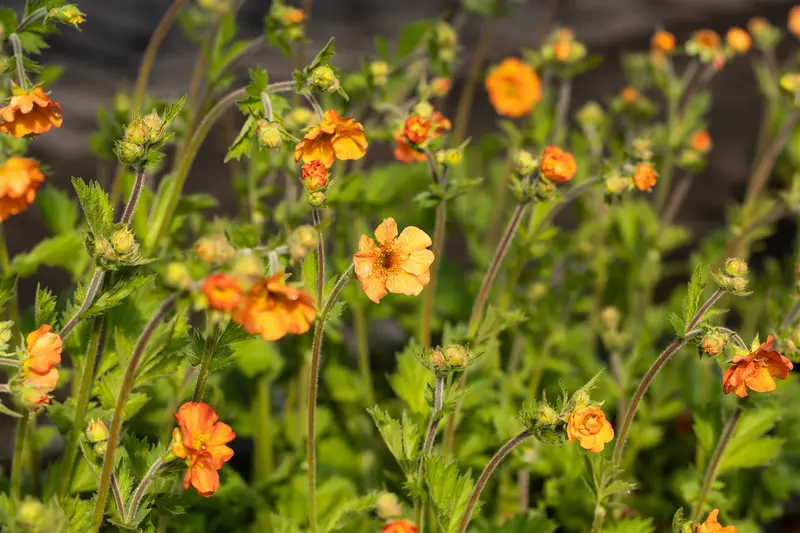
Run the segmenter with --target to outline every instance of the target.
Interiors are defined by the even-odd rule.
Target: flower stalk
[[[780,129],[771,142],[765,149],[752,175],[747,191],[745,199],[745,208],[752,207],[765,187],[775,165],[778,156],[787,142],[800,118],[800,111],[793,110],[786,118]]]
[[[420,328],[420,342],[423,347],[429,347],[431,340],[431,320],[439,270],[440,261],[434,261],[430,268],[430,280],[424,296],[422,316]],[[447,205],[446,199],[443,198],[437,207],[435,219],[432,252],[436,258],[442,257],[446,235]],[[443,192],[446,188],[447,166],[441,173],[437,173],[434,166],[432,173],[433,180],[436,180],[438,175],[438,183]]]
[[[24,409],[18,421],[12,465],[9,494],[13,500],[18,501],[20,497],[21,481],[24,458],[25,437],[27,433],[27,429],[30,413],[29,409]]]
[[[422,479],[424,472],[425,462],[432,450],[436,434],[440,420],[440,414],[443,405],[444,377],[437,376],[434,388],[434,404],[431,416],[419,461],[418,474],[418,480],[422,485]],[[415,499],[415,522],[420,531],[423,530],[423,522],[425,515],[425,504],[419,499]]]
[[[14,293],[8,303],[8,309],[9,319],[13,322],[12,331],[13,335],[12,339],[15,344],[21,336],[21,330],[20,317],[17,296],[17,291],[15,287]],[[8,277],[12,275],[12,273],[7,246],[4,229],[0,223],[0,268],[2,268],[3,276]]]
[[[12,33],[9,38],[13,50],[15,61],[17,81],[18,81],[18,86],[24,90],[28,90],[28,82],[24,68],[24,57],[18,33]]]

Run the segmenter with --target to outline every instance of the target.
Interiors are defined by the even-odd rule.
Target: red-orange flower
[[[691,136],[690,141],[690,146],[692,149],[702,153],[706,153],[710,151],[712,147],[712,142],[710,136],[706,130],[701,130],[696,132]]]
[[[757,392],[769,392],[775,389],[777,385],[774,378],[786,380],[793,367],[792,362],[787,358],[772,348],[774,337],[770,335],[764,343],[747,355],[734,357],[732,364],[725,372],[722,379],[723,385],[723,392],[728,395],[731,391],[741,398],[748,396],[748,389]]]
[[[404,127],[404,133],[409,142],[416,144],[420,144],[426,141],[431,127],[431,122],[418,115],[412,115],[406,119]]]
[[[230,312],[237,308],[242,298],[242,289],[238,280],[233,276],[223,273],[215,273],[206,277],[202,289],[205,295],[210,308],[221,311]]]
[[[506,58],[485,78],[485,86],[488,93],[490,102],[498,114],[513,118],[518,118],[528,114],[542,98],[541,83],[535,72],[530,66],[515,58]]]
[[[234,312],[233,319],[251,334],[259,333],[264,340],[271,341],[277,340],[288,334],[302,334],[307,332],[316,315],[313,299],[308,293],[292,287],[286,286],[284,277],[282,273],[278,273],[255,284],[247,293],[238,311]]]
[[[302,165],[302,180],[306,187],[311,191],[316,191],[324,188],[327,184],[330,174],[324,164],[319,161],[315,160]]]
[[[792,34],[800,40],[800,5],[796,5],[789,11],[787,27]]]
[[[547,146],[542,155],[540,163],[540,171],[543,178],[547,180],[554,181],[558,183],[565,183],[573,178],[577,170],[577,165],[573,156],[568,152],[566,152],[555,146]]]
[[[27,92],[15,86],[12,93],[12,97],[8,105],[0,109],[0,117],[2,121],[0,125],[0,131],[18,137],[22,137],[33,134],[37,135],[49,131],[53,126],[60,128],[63,121],[60,105],[48,97],[41,87],[35,87]]]
[[[382,533],[417,533],[418,531],[417,525],[413,521],[406,519],[398,519],[386,523],[382,529]]]
[[[295,162],[302,160],[305,164],[317,159],[327,167],[331,167],[335,159],[344,160],[355,160],[363,158],[367,149],[367,142],[364,132],[363,125],[348,117],[340,117],[335,110],[327,110],[324,114],[322,123],[311,128],[297,144],[294,151]]]
[[[721,44],[721,39],[718,33],[709,29],[700,29],[693,34],[692,39],[703,49],[711,51],[718,49]]]
[[[657,174],[655,170],[651,165],[644,163],[638,163],[632,177],[635,187],[641,191],[647,191],[656,185],[657,179]]]
[[[296,8],[289,8],[283,15],[283,21],[289,24],[294,25],[298,25],[303,23],[305,15],[302,9]]]
[[[233,455],[233,450],[226,445],[236,437],[230,426],[221,422],[213,408],[207,404],[200,402],[187,402],[182,405],[174,416],[179,427],[173,430],[172,452],[175,456],[186,461],[188,468],[183,481],[183,489],[187,491],[190,485],[202,496],[207,497],[214,493],[219,487],[219,476],[218,471]]]
[[[578,406],[569,416],[566,430],[567,432],[568,440],[578,439],[582,448],[594,452],[599,452],[603,450],[606,444],[614,439],[614,432],[613,428],[606,418],[603,412],[599,407],[593,406]]]
[[[665,31],[658,31],[652,36],[651,43],[652,48],[657,51],[663,53],[670,53],[676,47],[676,38],[672,33]]]
[[[353,256],[356,276],[360,281],[367,297],[377,304],[389,292],[410,295],[419,295],[430,280],[430,266],[434,260],[434,254],[426,248],[431,247],[432,242],[429,236],[417,227],[409,226],[398,236],[398,228],[394,218],[386,218],[375,230],[376,243],[368,236],[362,235],[359,242],[358,252]]]
[[[35,386],[45,393],[50,392],[55,389],[58,378],[58,371],[56,367],[61,361],[63,340],[56,334],[51,332],[52,326],[43,324],[40,328],[30,333],[27,338],[27,355],[22,366],[25,384]]]
[[[627,86],[620,92],[620,97],[623,103],[629,105],[634,103],[638,100],[639,96],[639,91],[635,88],[631,86]]]
[[[412,163],[425,161],[426,157],[422,152],[416,149],[407,136],[406,127],[393,133],[396,144],[394,154],[395,159],[404,163]],[[451,122],[438,111],[434,111],[431,119],[427,121],[429,125],[429,129],[427,136],[427,140],[438,138],[451,128]]]
[[[11,216],[24,211],[35,198],[36,190],[44,181],[44,176],[37,162],[31,159],[12,156],[5,162],[0,170],[0,221],[4,221]]]
[[[738,533],[738,529],[734,526],[729,526],[723,527],[717,520],[719,509],[714,509],[709,514],[705,522],[699,525],[696,533]]]

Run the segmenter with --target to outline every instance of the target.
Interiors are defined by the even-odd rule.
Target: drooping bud
[[[463,161],[463,151],[457,148],[441,150],[436,152],[436,159],[439,164],[452,167],[460,165]]]
[[[69,4],[60,7],[51,9],[46,16],[46,20],[67,24],[77,27],[85,21],[85,14],[80,11],[75,5]]]

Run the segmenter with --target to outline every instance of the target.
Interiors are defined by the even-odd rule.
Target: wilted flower
[[[302,334],[307,332],[316,315],[313,299],[308,293],[295,288],[286,286],[284,276],[281,272],[258,282],[250,288],[239,308],[233,315],[233,320],[241,325],[247,331],[252,334],[260,334],[263,339],[269,341],[274,341],[283,337],[287,334]]]
[[[36,192],[40,184],[44,182],[44,176],[37,162],[31,159],[13,156],[8,158],[0,169],[0,222],[27,209],[28,205],[34,201]]]
[[[29,135],[37,135],[49,131],[53,126],[60,128],[63,121],[60,105],[49,98],[42,88],[37,86],[27,91],[15,86],[12,90],[12,97],[8,105],[0,109],[0,117],[2,121],[0,125],[0,131],[16,137],[23,137]]]
[[[327,167],[332,165],[335,159],[344,160],[355,160],[360,159],[366,154],[367,142],[362,125],[351,118],[340,117],[335,110],[327,110],[324,115],[322,124],[312,127],[296,146],[294,151],[295,161],[303,160],[305,164],[317,159]]]
[[[732,364],[725,372],[722,379],[723,385],[723,392],[728,395],[731,391],[742,398],[748,396],[747,388],[756,392],[769,392],[775,389],[777,385],[774,378],[786,380],[793,367],[791,361],[772,348],[774,338],[771,334],[764,343],[757,347],[747,355],[734,357]]]
[[[567,434],[568,440],[578,439],[582,448],[594,452],[599,452],[603,450],[606,444],[614,439],[614,431],[612,426],[606,419],[602,410],[596,406],[579,406],[570,413],[567,425]]]
[[[574,158],[571,153],[566,152],[555,146],[547,146],[542,155],[540,162],[540,171],[543,178],[547,180],[559,183],[565,183],[573,178],[577,170],[577,165]]]
[[[353,257],[356,275],[368,297],[377,304],[388,292],[418,296],[430,280],[430,266],[434,260],[434,254],[428,249],[432,244],[430,237],[420,229],[412,226],[405,228],[398,238],[398,228],[394,218],[387,218],[374,230],[377,243],[365,235],[361,236],[357,252]]]
[[[179,427],[173,430],[172,453],[180,459],[185,459],[188,467],[183,482],[183,487],[186,491],[191,485],[200,496],[208,497],[219,488],[219,476],[218,471],[233,455],[233,450],[226,445],[236,437],[230,426],[221,422],[213,408],[203,402],[187,402],[182,405],[174,416]]]
[[[233,276],[223,273],[216,273],[207,276],[203,284],[202,290],[205,295],[210,308],[218,311],[231,312],[237,308],[242,299],[242,289],[238,280]]]
[[[519,118],[529,113],[542,97],[541,83],[535,72],[530,66],[515,58],[506,58],[486,77],[485,86],[488,93],[490,102],[498,114],[512,118]]]
[[[637,189],[641,191],[648,191],[656,185],[658,176],[654,168],[650,165],[646,163],[638,163],[633,174],[632,180]]]
[[[717,520],[719,509],[714,509],[709,514],[705,522],[698,526],[696,533],[738,533],[737,527],[729,526],[723,527]]]

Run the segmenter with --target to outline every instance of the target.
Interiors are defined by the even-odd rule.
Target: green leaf
[[[137,275],[130,277],[119,279],[110,287],[98,296],[88,310],[83,314],[83,318],[88,318],[93,316],[97,316],[108,310],[121,304],[122,301],[147,284],[155,277],[152,273],[145,275]]]
[[[426,463],[425,481],[428,487],[432,505],[440,526],[445,533],[455,533],[466,508],[467,501],[472,493],[474,485],[469,471],[463,474],[460,473],[455,462],[445,463],[443,458],[439,455],[434,455],[427,458]],[[480,506],[479,501],[472,513],[476,513]]]
[[[675,332],[678,337],[683,337],[686,331],[686,322],[674,313],[670,313],[669,318]]]
[[[56,308],[56,299],[49,290],[38,285],[35,300],[35,321],[37,328],[45,324],[53,325],[55,321],[56,315],[55,306]]]
[[[688,292],[685,298],[683,307],[684,317],[684,322],[688,325],[700,307],[700,300],[703,290],[706,285],[702,272],[702,265],[698,264],[695,269],[688,285]],[[686,333],[685,331],[682,335]]]
[[[308,67],[309,71],[323,65],[327,65],[334,56],[335,54],[335,48],[334,46],[335,38],[331,37],[324,47],[320,51],[312,61]]]
[[[109,198],[98,182],[94,181],[87,184],[80,178],[73,177],[72,182],[92,233],[96,236],[106,236],[111,231],[113,223],[113,210],[110,204]]]
[[[378,493],[371,493],[355,499],[346,500],[336,506],[330,514],[326,523],[322,529],[323,532],[328,533],[340,530],[356,517],[361,514],[365,514],[371,512],[375,507],[378,497]]]
[[[734,434],[724,452],[719,467],[719,474],[739,468],[750,468],[764,466],[773,461],[779,455],[784,439],[764,435],[772,430],[780,419],[782,414],[780,410],[772,408],[763,408],[744,412],[737,425]]]
[[[83,241],[79,232],[73,231],[40,241],[30,252],[15,255],[11,265],[12,270],[21,277],[27,277],[34,274],[40,266],[62,267],[73,273],[85,264],[80,260],[83,255]]]
[[[184,95],[176,102],[168,104],[164,111],[163,116],[163,120],[165,130],[169,125],[180,113],[185,103],[187,97],[188,96]]]
[[[424,21],[406,25],[401,31],[394,59],[398,60],[407,56],[423,45],[425,36],[429,33],[432,27],[431,22]]]
[[[714,424],[710,421],[702,417],[700,413],[696,412],[694,414],[694,432],[701,448],[707,452],[711,453],[713,451],[716,441],[716,432]]]
[[[602,529],[602,533],[653,533],[655,529],[651,518],[623,518]]]
[[[0,276],[0,307],[4,307],[8,301],[10,301],[15,295],[15,290],[17,279],[17,275],[13,275],[9,276]]]
[[[120,368],[114,370],[103,375],[100,379],[96,387],[97,396],[103,408],[110,410],[114,409],[117,403],[122,384],[122,372]],[[149,395],[137,392],[130,393],[123,409],[123,419],[127,420],[134,416],[149,400]]]
[[[35,202],[42,215],[45,224],[51,232],[57,235],[67,233],[74,231],[78,224],[79,214],[77,205],[67,192],[61,190],[54,187],[46,187],[37,192]]]
[[[389,377],[389,382],[398,397],[405,402],[412,413],[427,415],[429,411],[429,406],[426,400],[426,389],[434,383],[434,375],[419,363],[414,355],[419,349],[413,339],[403,352],[397,356],[397,367],[395,373]]]
[[[176,207],[175,216],[185,215],[215,208],[219,206],[218,200],[213,195],[202,193],[192,194],[182,195]]]
[[[261,95],[267,89],[269,77],[266,71],[260,67],[249,71],[250,81],[245,88],[248,95],[252,98],[260,101]]]
[[[226,367],[233,361],[234,349],[233,345],[238,342],[250,338],[249,334],[240,326],[233,322],[229,322],[224,330],[217,330],[215,336],[211,341],[211,355],[210,372],[216,372]],[[199,331],[193,330],[191,336],[191,341],[188,354],[188,360],[192,366],[200,366],[205,355],[207,338],[202,335]]]
[[[256,136],[256,121],[251,114],[246,120],[237,136],[229,147],[224,160],[225,163],[232,159],[237,161],[250,154],[253,141]]]
[[[261,237],[261,226],[256,224],[234,222],[227,220],[223,222],[226,238],[233,246],[239,249],[253,248],[259,245]]]
[[[546,516],[543,512],[536,510],[529,510],[523,514],[517,514],[498,525],[496,523],[485,521],[478,523],[474,529],[478,533],[555,533],[558,528],[557,524]]]
[[[415,470],[418,453],[422,435],[420,430],[410,419],[404,410],[402,420],[394,419],[385,411],[376,406],[368,410],[389,450],[395,458],[403,471],[409,474]]]
[[[1,402],[0,403],[0,414],[4,414],[10,416],[14,418],[21,418],[21,414],[20,414],[13,410],[8,407]]]
[[[267,342],[260,338],[252,338],[230,344],[233,352],[232,356],[238,369],[248,378],[252,378],[259,375],[266,375],[270,381],[274,379],[282,372],[285,363],[275,343]]]

